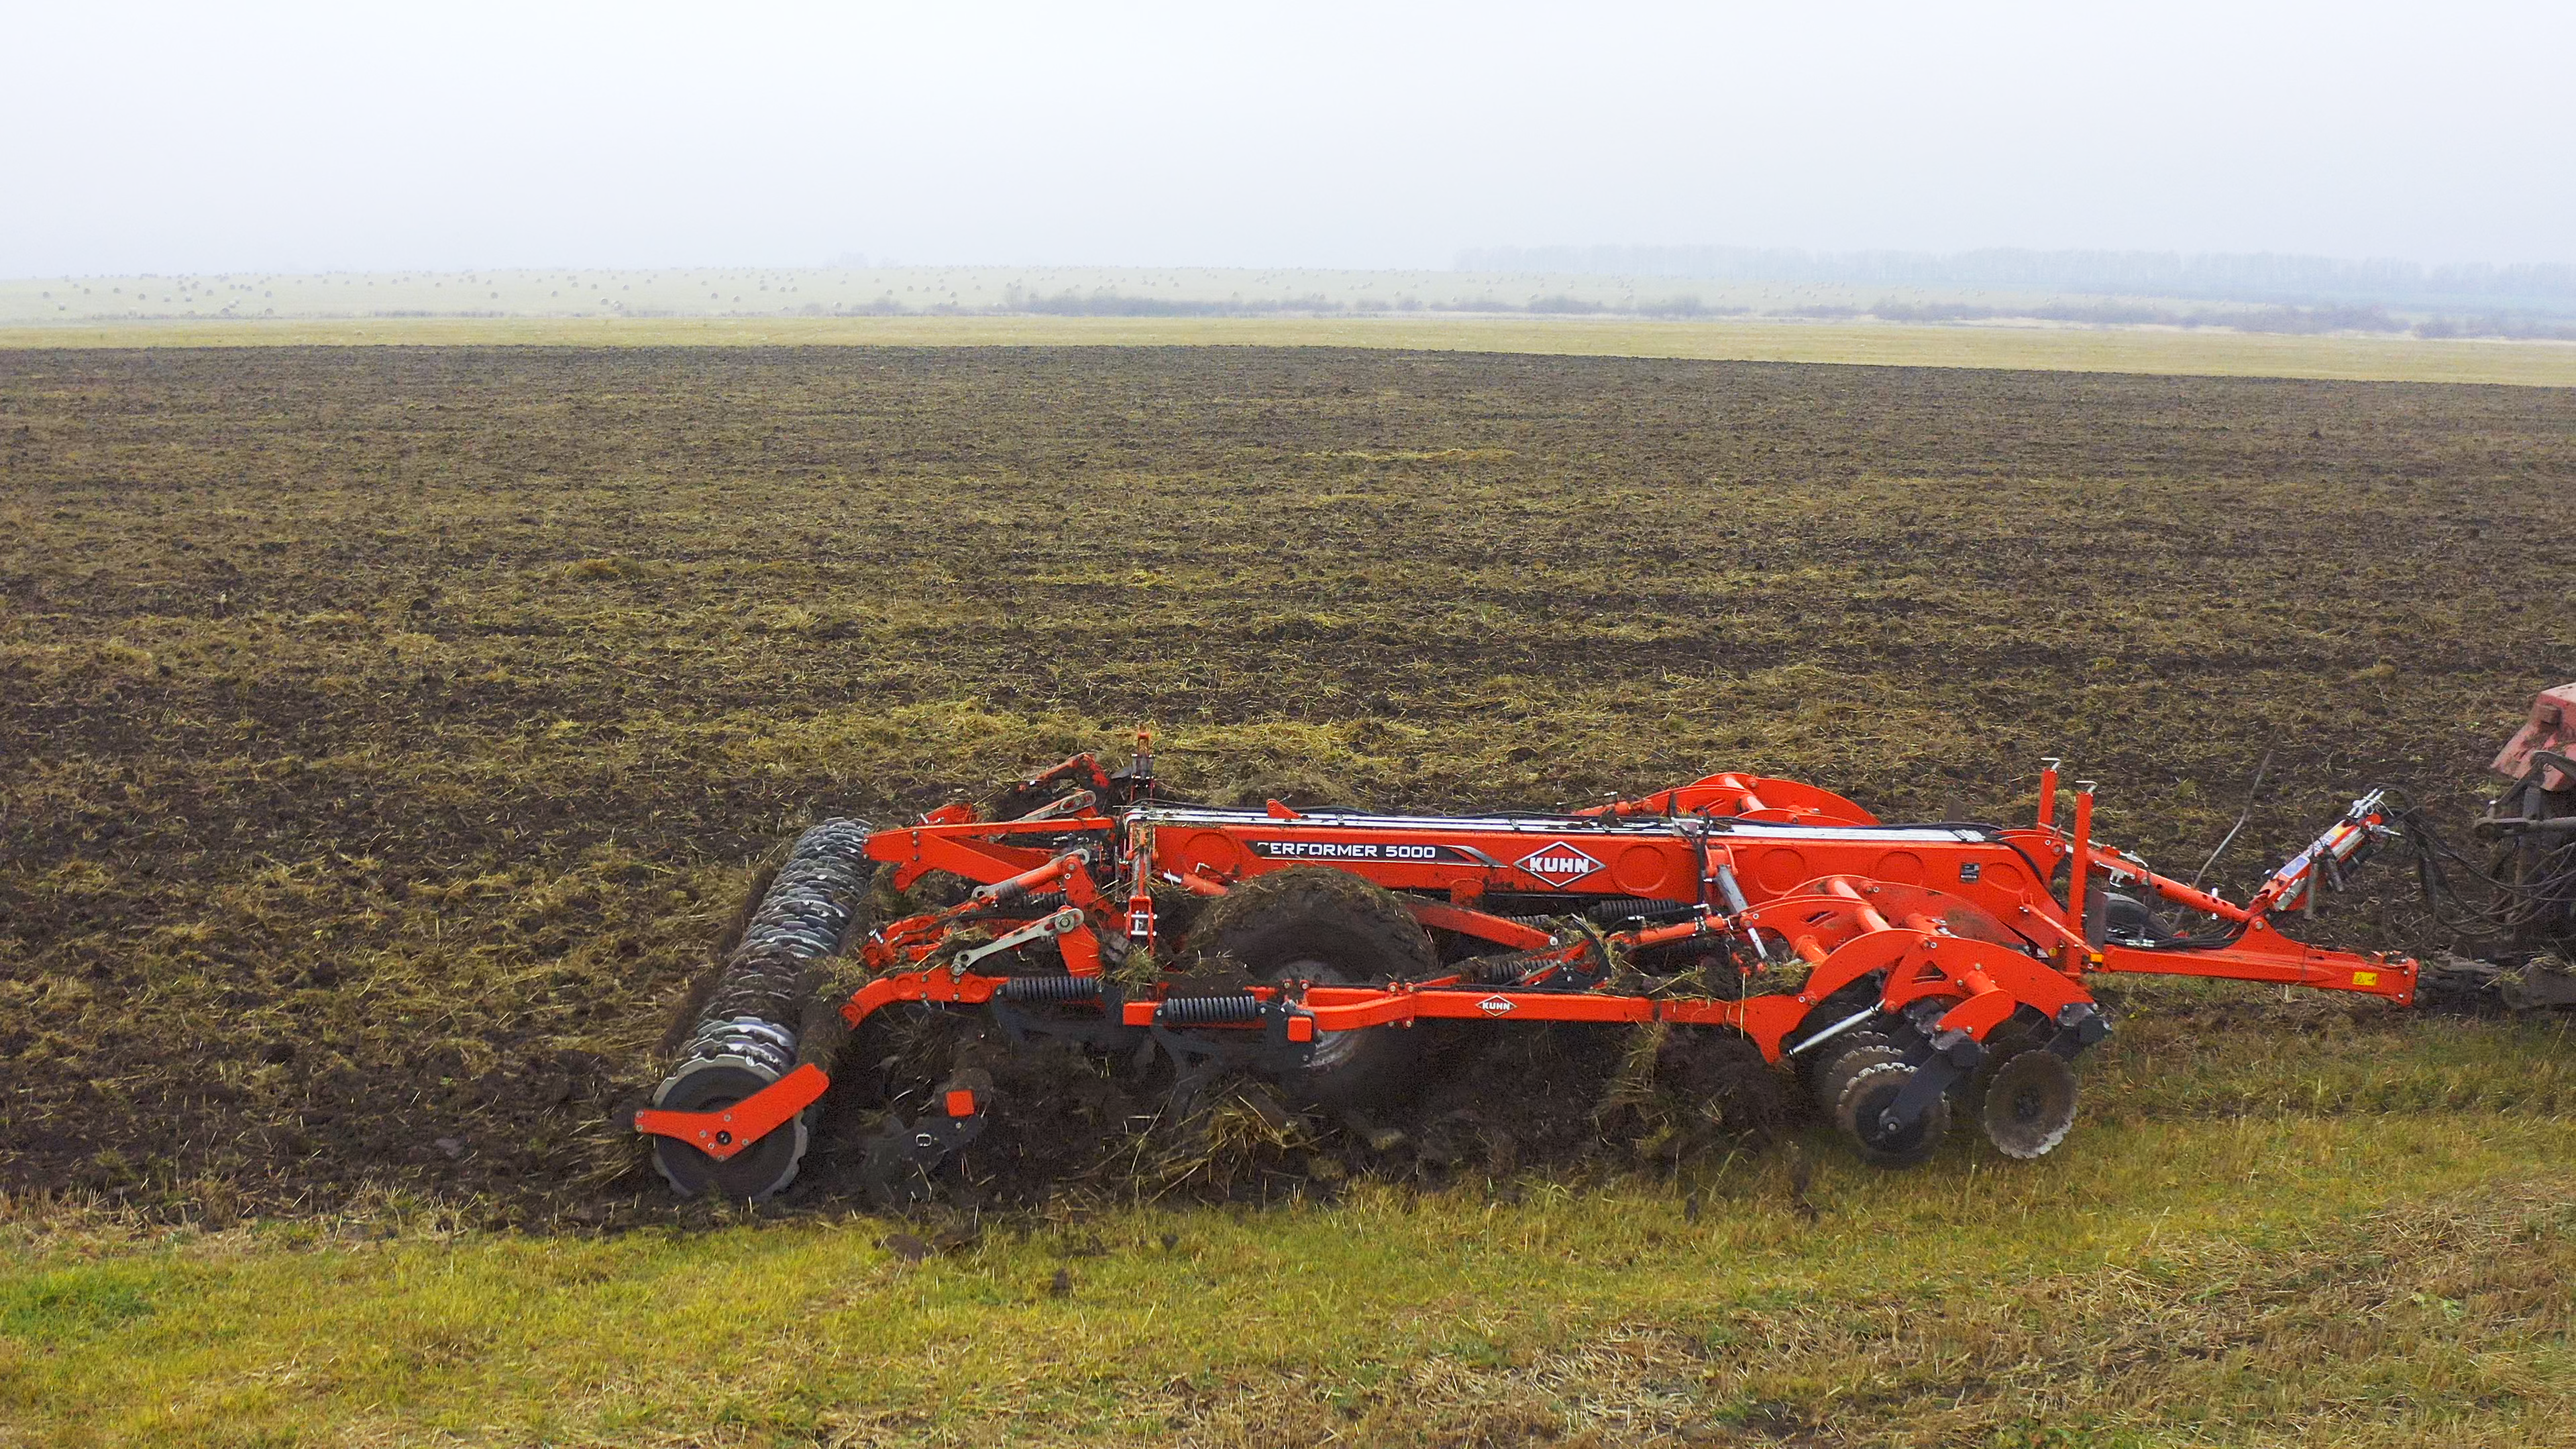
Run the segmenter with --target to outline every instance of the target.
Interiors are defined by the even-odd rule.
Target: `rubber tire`
[[[801,1113],[730,1158],[719,1160],[677,1139],[657,1136],[652,1139],[655,1166],[680,1196],[708,1196],[731,1202],[761,1201],[789,1185],[795,1178],[809,1141],[805,1114]],[[721,1110],[753,1094],[768,1082],[750,1068],[718,1061],[703,1063],[668,1082],[656,1094],[654,1105],[660,1109],[697,1112]]]
[[[2157,943],[2175,939],[2175,933],[2165,919],[2143,900],[2121,892],[2106,892],[2105,897],[2106,939],[2131,941],[2140,940]]]
[[[1397,896],[1354,874],[1328,867],[1296,866],[1251,878],[1212,902],[1191,932],[1191,945],[1204,957],[1229,957],[1258,982],[1273,983],[1300,978],[1345,985],[1370,984],[1437,974],[1439,957],[1429,936]],[[1411,1028],[1384,1026],[1331,1035],[1318,1045],[1317,1061],[1282,1081],[1293,1093],[1327,1107],[1364,1107],[1395,1099],[1411,1086],[1421,1061],[1423,1033]]]
[[[2143,898],[2109,889],[2099,874],[2089,876],[2080,924],[2089,937],[2097,911],[2101,914],[2105,941],[2109,936],[2114,919],[2133,935],[2143,926],[2146,939],[2157,941],[2177,939],[2177,931]],[[2071,876],[2071,860],[2061,861],[2050,877],[2048,889],[2051,899],[2063,902]],[[2094,941],[2097,948],[2104,941]]]
[[[1914,1069],[1898,1063],[1882,1063],[1865,1068],[1851,1079],[1835,1108],[1837,1126],[1852,1140],[1864,1160],[1879,1168],[1904,1168],[1918,1165],[1937,1152],[1950,1124],[1947,1098],[1937,1096],[1913,1126],[1893,1134],[1880,1134],[1875,1126],[1876,1119],[1910,1080]]]

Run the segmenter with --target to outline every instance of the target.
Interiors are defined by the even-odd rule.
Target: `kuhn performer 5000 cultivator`
[[[1159,793],[1142,736],[1134,765],[1114,771],[1085,754],[1032,777],[987,806],[951,805],[895,830],[828,821],[801,837],[718,976],[670,1075],[635,1124],[680,1192],[758,1199],[791,1181],[845,1030],[899,1005],[977,1017],[980,1038],[1007,1046],[1066,1039],[1138,1070],[1167,1070],[1180,1097],[1222,1072],[1256,1073],[1322,1110],[1362,1110],[1415,1089],[1425,1033],[1521,1022],[1638,1024],[1792,1069],[1865,1158],[1885,1165],[1919,1163],[1964,1116],[2008,1157],[2037,1158],[2061,1142],[2077,1115],[2072,1060],[2110,1031],[2086,983],[2098,972],[2145,972],[2285,983],[2413,1001],[2415,961],[2305,947],[2275,926],[2394,831],[2377,792],[2364,797],[2240,904],[2192,887],[2094,839],[2092,787],[2077,783],[2069,818],[2052,761],[2029,824],[1885,823],[1854,802],[1812,785],[1736,772],[1568,813],[1441,816],[1195,805]],[[997,1104],[990,1075],[966,1068],[865,1142],[871,1182],[925,1182],[999,1110],[1046,1113],[1046,1101]],[[853,942],[866,977],[852,993],[817,999],[825,961]],[[862,918],[878,870],[918,911],[870,928]]]

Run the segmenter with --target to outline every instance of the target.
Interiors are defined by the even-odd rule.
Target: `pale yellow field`
[[[336,345],[759,346],[1314,346],[2219,376],[2270,376],[2343,380],[2576,386],[2576,344],[2236,333],[2217,330],[1761,321],[1685,322],[1500,318],[1103,318],[1036,316],[898,316],[822,318],[471,318],[153,321],[0,328],[0,348]]]

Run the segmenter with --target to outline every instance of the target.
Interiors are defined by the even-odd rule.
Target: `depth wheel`
[[[1950,1124],[1947,1098],[1936,1097],[1916,1121],[1890,1129],[1879,1120],[1913,1076],[1914,1069],[1899,1063],[1880,1063],[1867,1066],[1851,1078],[1836,1107],[1837,1125],[1854,1141],[1863,1159],[1873,1165],[1890,1168],[1913,1167],[1928,1159],[1938,1148]]]
[[[1979,1119],[1990,1142],[2009,1158],[2031,1161],[2050,1152],[2064,1140],[2077,1116],[2077,1080],[2070,1066],[2053,1051],[2034,1049],[2017,1053],[1996,1070],[1986,1087]]]
[[[791,1184],[808,1144],[808,1130],[803,1112],[730,1158],[719,1160],[675,1138],[653,1137],[654,1165],[680,1196],[707,1196],[730,1201],[760,1201]],[[698,1063],[661,1085],[652,1104],[661,1109],[692,1112],[715,1111],[734,1105],[769,1084],[767,1078],[731,1058]]]
[[[1351,873],[1324,867],[1292,867],[1252,878],[1210,903],[1191,935],[1202,956],[1230,958],[1259,983],[1303,981],[1337,985],[1366,985],[1433,974],[1438,968],[1438,955],[1427,933],[1395,895]],[[1307,1064],[1283,1083],[1301,1096],[1334,1107],[1370,1106],[1408,1086],[1422,1053],[1419,1030],[1382,1026],[1337,1033],[1321,1033]]]

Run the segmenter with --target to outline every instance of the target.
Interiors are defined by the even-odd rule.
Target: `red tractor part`
[[[2459,867],[2486,895],[2465,935],[2493,937],[2499,953],[2522,966],[2530,956],[2547,956],[2562,967],[2576,938],[2576,757],[2576,683],[2540,692],[2527,720],[2499,752],[2492,768],[2511,782],[2476,824],[2476,835],[2493,844],[2485,860],[2470,861],[2426,839],[2422,844]],[[2452,890],[2441,859],[2426,859],[2426,881],[2437,901]],[[2576,995],[2576,984],[2561,971],[2562,995]]]
[[[2535,775],[2540,792],[2561,792],[2576,787],[2576,768],[2568,758],[2576,755],[2576,682],[2541,692],[2534,700],[2528,720],[2507,742],[2492,764],[2493,771],[2519,783]]]

